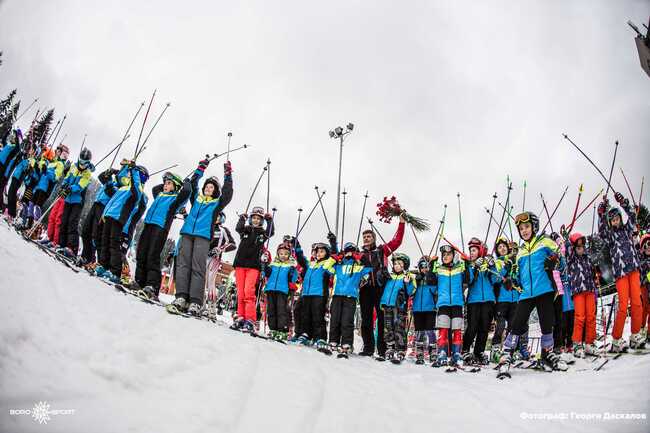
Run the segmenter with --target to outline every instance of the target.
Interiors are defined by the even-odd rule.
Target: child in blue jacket
[[[224,179],[222,188],[218,177],[209,177],[199,192],[198,183],[209,163],[209,159],[201,161],[192,179],[191,209],[185,220],[180,232],[181,236],[180,246],[176,262],[176,299],[168,307],[170,313],[186,312],[192,315],[200,316],[205,294],[205,278],[207,266],[207,257],[210,250],[210,244],[219,215],[232,199],[233,192],[232,169],[229,161],[224,164]]]
[[[384,336],[387,347],[385,358],[395,363],[401,363],[405,356],[406,348],[406,335],[407,333],[406,324],[408,305],[408,298],[412,296],[416,289],[415,277],[409,272],[410,262],[410,258],[406,255],[402,253],[394,253],[391,257],[393,268],[385,285],[381,299],[380,304],[384,314]]]
[[[266,296],[266,307],[267,323],[270,329],[270,336],[273,340],[282,341],[286,341],[288,332],[288,312],[287,305],[288,295],[290,290],[289,286],[297,281],[298,275],[295,262],[291,258],[291,246],[287,243],[283,242],[277,248],[276,257],[271,263],[262,265],[262,273],[267,279],[266,283],[263,290]]]
[[[188,200],[192,191],[192,186],[190,178],[183,180],[177,175],[167,171],[163,176],[163,184],[156,185],[152,190],[152,195],[154,199],[145,216],[143,229],[139,239],[136,251],[136,259],[135,286],[142,291],[140,294],[150,299],[158,299],[161,281],[161,263],[160,256],[168,237],[169,231],[176,215],[181,207],[183,207]]]
[[[555,318],[554,309],[554,300],[556,289],[552,279],[552,271],[559,265],[558,245],[543,234],[538,234],[539,228],[539,219],[533,212],[522,212],[515,217],[515,223],[523,243],[519,249],[512,273],[513,283],[521,288],[519,302],[511,330],[504,343],[504,353],[500,358],[500,373],[506,373],[513,360],[512,356],[517,346],[520,336],[526,332],[530,315],[533,309],[537,310],[541,332],[541,353],[540,368],[555,370],[566,370],[566,365],[554,351],[553,327]]]
[[[428,257],[422,257],[418,262],[418,272],[415,278],[416,289],[413,297],[412,310],[415,333],[416,363],[419,365],[424,364],[424,349],[426,343],[429,359],[432,363],[437,357],[437,350],[435,329],[436,315],[436,308],[435,295],[437,282],[435,273],[432,272],[433,264],[437,258],[433,260]]]
[[[492,257],[487,255],[487,250],[482,241],[474,237],[469,242],[470,263],[469,270],[470,280],[467,299],[467,327],[463,339],[463,362],[468,365],[473,364],[484,365],[489,361],[484,352],[493,315],[494,305],[496,300],[495,291],[496,286],[500,285],[503,279],[497,270],[495,261]],[[474,342],[473,354],[469,351]]]
[[[369,267],[364,267],[361,263],[361,254],[355,243],[348,242],[344,244],[342,255],[336,256],[336,263],[333,267],[335,274],[334,284],[330,306],[330,319],[329,340],[330,350],[340,352],[342,357],[346,357],[353,351],[354,316],[359,295],[359,287],[362,281],[373,269]],[[328,236],[335,252],[337,251],[336,238],[332,233]]]
[[[437,367],[443,365],[457,365],[461,359],[463,321],[464,289],[468,286],[469,276],[466,264],[463,260],[457,260],[455,250],[449,245],[440,246],[441,263],[436,269],[437,284],[436,289],[438,311],[436,325],[438,329],[438,358],[433,366]],[[449,340],[451,328],[451,345]],[[451,358],[447,357],[450,352]]]

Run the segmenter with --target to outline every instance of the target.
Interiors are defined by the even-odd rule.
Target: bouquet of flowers
[[[430,228],[429,223],[424,219],[416,217],[406,212],[400,205],[395,196],[389,197],[384,197],[383,202],[377,204],[377,213],[381,222],[390,223],[393,217],[403,217],[408,224],[409,224],[418,232],[428,231]]]

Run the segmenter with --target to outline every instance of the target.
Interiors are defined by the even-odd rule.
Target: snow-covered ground
[[[601,372],[583,371],[550,374],[514,369],[512,381],[496,381],[494,372],[446,374],[443,370],[409,364],[398,366],[355,357],[348,360],[329,358],[312,350],[255,339],[213,324],[169,315],[161,309],[120,293],[87,275],[75,274],[18,237],[2,223],[0,229],[0,432],[296,432],[514,432],[543,431],[590,432],[649,432],[648,419],[632,421],[612,420],[587,421],[571,419],[572,414],[643,413],[650,417],[649,356],[627,356],[606,365]],[[42,400],[53,409],[74,409],[73,415],[51,415],[47,425],[38,424],[30,415],[11,415],[10,409],[31,409]],[[567,416],[565,420],[523,420],[521,413]]]

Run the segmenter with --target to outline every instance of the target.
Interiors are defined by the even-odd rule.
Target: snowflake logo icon
[[[50,405],[46,402],[39,401],[34,407],[32,411],[32,418],[40,424],[47,424],[47,422],[51,420],[50,415],[50,409],[49,411]]]

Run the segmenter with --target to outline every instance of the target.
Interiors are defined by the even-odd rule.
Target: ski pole
[[[523,197],[522,212],[525,212],[525,208],[526,194],[527,184],[526,180],[524,180],[523,185]]]
[[[548,219],[550,227],[552,232],[554,232],[554,228],[553,228],[551,219],[546,203],[542,193],[540,193],[540,195],[542,202],[543,206],[543,210],[544,210]]]
[[[492,214],[493,214],[495,204],[497,197],[497,193],[495,192],[493,196],[493,201],[491,209],[489,212],[490,217],[487,230],[484,241],[484,245],[487,245],[487,241],[488,239],[491,226],[493,218]]]
[[[340,245],[344,245],[345,224],[346,214],[346,198],[347,193],[345,189],[345,187],[342,193],[343,197],[342,219],[341,240]]]
[[[170,102],[166,103],[165,107],[158,117],[154,123],[154,124],[143,141],[141,149],[138,152],[135,159],[137,159],[144,150],[146,148],[146,144],[149,138],[166,111],[170,106]]]
[[[644,176],[642,176],[642,179],[640,191],[639,198],[638,202],[639,206],[640,207],[642,203],[642,198],[644,183]]]
[[[130,134],[127,134],[127,136],[110,150],[110,151],[95,164],[95,168],[96,167],[110,156],[121,146],[124,141],[130,137]]]
[[[615,149],[611,167],[610,170],[609,177],[607,183],[607,190],[605,194],[605,196],[607,196],[609,192],[609,190],[611,186],[611,182],[614,169],[615,161],[616,161],[617,151],[619,143],[617,140],[615,143]]]
[[[509,218],[513,221],[515,221],[515,219],[512,215],[510,211],[506,209],[506,206],[504,206],[501,202],[497,202],[498,205],[503,209],[504,213],[508,215]],[[507,205],[508,203],[505,204]]]
[[[277,209],[273,206],[272,211],[271,221],[268,225],[267,232],[267,237],[265,247],[267,250],[270,240],[271,234],[274,230],[274,220]]]
[[[110,166],[111,170],[113,166],[121,148],[122,144],[125,142],[129,135],[129,132],[145,103],[143,102],[142,102],[130,123],[114,155]]]
[[[490,212],[490,211],[491,210],[486,207],[484,207],[485,210],[488,215],[490,215],[491,220],[493,221],[495,225],[498,224],[498,223],[494,217]],[[487,241],[485,243],[487,246]],[[498,240],[498,235],[497,238]]]
[[[254,187],[246,207],[245,214],[248,214],[248,212],[250,205],[259,185],[264,174],[268,169],[267,165],[265,165],[262,172],[259,177]]]
[[[602,193],[603,193],[604,189],[601,189],[597,195],[589,202],[581,212],[579,212],[576,218],[576,221],[580,219],[580,218],[594,203]]]
[[[307,217],[304,222],[300,228],[299,232],[298,230],[298,235],[302,232],[304,228],[314,212],[322,198],[325,195],[326,191],[323,191],[309,213]],[[297,235],[296,238],[298,237]]]
[[[423,255],[424,257],[424,252],[422,248],[416,233],[413,227],[409,223],[409,226],[411,229],[422,257]]]
[[[318,203],[319,203],[325,220],[328,231],[329,232],[331,232],[331,230],[326,213],[321,199],[319,199]],[[319,187],[317,186],[315,186],[315,190],[318,196],[320,197],[319,191]]]
[[[573,145],[588,161],[596,170],[600,175],[607,183],[608,187],[609,187],[613,190],[612,191],[616,193],[616,191],[611,185],[609,181],[604,175],[602,172],[588,156],[583,152],[581,148],[574,143],[566,134],[563,134],[563,137]]]
[[[504,220],[506,212],[504,207],[498,226],[498,229],[496,237],[498,239],[501,235],[501,234],[505,229]],[[506,203],[509,203],[510,195],[510,194],[512,190],[512,185],[509,179],[509,175],[507,175],[507,194]]]
[[[230,153],[230,148],[231,142],[232,132],[228,132],[227,135],[228,138],[227,143],[227,161],[230,161],[229,157]]]
[[[303,209],[299,207],[298,210],[298,215],[296,229],[296,234],[294,238],[294,249],[295,249],[298,236],[299,232],[300,222],[301,214],[303,210]]]
[[[460,194],[458,191],[457,196],[458,205],[459,219],[459,224],[460,228],[461,240],[463,251],[464,254],[464,239],[462,221],[461,205],[460,200]]]
[[[25,114],[33,107],[38,100],[38,98],[35,98],[29,106],[20,114],[17,117],[13,122],[14,125],[24,114]]]
[[[593,239],[594,234],[595,224],[596,206],[594,204],[593,208],[592,221],[591,236]]]
[[[67,113],[66,113],[63,118],[55,135],[52,141],[52,145],[53,144],[55,143],[58,136],[62,129],[62,127],[64,123],[67,118]]]
[[[565,197],[568,190],[568,186],[567,186],[564,191],[561,197],[555,207],[549,218],[550,218],[554,217],[558,209],[564,198]],[[545,226],[540,231],[540,233],[543,233],[549,223],[547,222]]]
[[[449,244],[456,252],[458,252],[462,259],[468,261],[470,258],[463,252],[446,238],[446,237],[443,236],[443,240]]]
[[[40,225],[42,221],[50,210],[51,210],[58,200],[57,196],[48,207],[41,215],[34,225],[30,230],[27,236],[30,239],[36,229]]]
[[[141,139],[148,116],[149,113],[156,93],[157,89],[155,89],[152,95],[146,112],[143,121],[140,133],[137,141],[133,159],[136,160]]]
[[[572,230],[575,224],[576,219],[579,206],[581,198],[583,191],[583,184],[581,184],[579,188],[579,192],[576,204],[573,215],[571,224],[569,225],[568,232],[570,233]]]
[[[443,233],[444,235],[444,230],[446,226],[446,218],[447,204],[444,204],[443,217],[441,221],[440,232],[437,239],[435,249],[437,255],[437,253],[442,237]]]
[[[270,157],[267,161],[267,168],[268,166],[267,173],[267,190],[266,201],[266,205],[267,213],[269,209],[270,195],[270,172],[271,162]]]
[[[154,176],[155,175],[167,170],[174,168],[178,166],[178,164],[173,164],[175,165],[170,166],[154,172],[149,175],[150,178]]]
[[[620,167],[619,167],[631,197],[635,207],[636,209],[637,205],[635,198],[625,174],[622,168]]]
[[[444,223],[444,220],[446,216],[446,210],[447,206],[448,205],[444,204],[443,216],[441,220],[439,220],[439,225],[437,230],[428,255],[430,258],[433,253],[433,251],[436,247],[436,243],[438,242],[442,227]]]
[[[222,152],[224,153],[216,153],[211,156],[208,154],[206,154],[205,158],[210,162],[222,156],[227,154],[227,152]],[[230,153],[243,149],[246,149],[252,146],[250,145],[245,144],[237,148],[230,150]],[[191,170],[185,177],[189,177],[194,171],[195,170]]]
[[[364,199],[362,208],[362,212],[359,225],[356,243],[358,246],[360,240],[362,225],[365,214],[366,203],[369,196],[368,195],[368,191],[365,192]]]
[[[46,145],[50,145],[50,142],[55,132],[58,128],[61,122],[61,120],[59,119],[50,133],[45,143]]]
[[[386,243],[385,239],[383,237],[377,228],[376,228],[372,219],[368,217],[367,220],[370,225],[372,230],[378,235],[384,244]]]

